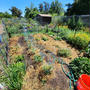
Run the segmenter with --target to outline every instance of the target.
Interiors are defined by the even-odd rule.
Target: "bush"
[[[86,74],[90,75],[90,60],[88,58],[84,57],[77,57],[79,58],[75,58],[69,65],[70,70],[71,69],[73,74],[74,74],[75,79],[78,79],[81,74]]]
[[[9,67],[5,69],[6,72],[3,77],[3,81],[1,82],[5,82],[5,84],[9,89],[10,90],[21,90],[22,83],[23,81],[23,77],[25,73],[25,67],[24,63],[18,62],[18,63],[10,65],[11,66],[7,66]]]
[[[83,25],[84,25],[81,18],[77,19],[74,15],[72,18],[68,20],[68,27],[73,30],[82,30]]]
[[[47,75],[51,74],[51,72],[52,66],[47,64],[43,66],[42,69],[45,75]]]
[[[69,49],[59,49],[57,52],[57,56],[67,57],[71,55],[69,54],[71,54]]]
[[[16,57],[15,60],[17,62],[23,61],[24,59],[24,55],[20,55]]]
[[[79,33],[81,32],[77,33],[75,37],[74,37],[73,33],[72,35],[68,35],[68,42],[72,44],[74,46],[79,49],[85,49],[87,47],[90,40],[90,38],[88,34],[83,32]]]
[[[38,62],[42,62],[42,57],[39,55],[38,55],[34,56],[34,58],[35,62],[40,63]]]
[[[42,40],[47,41],[49,39],[46,37],[42,37]]]
[[[85,50],[84,55],[85,56],[89,58],[90,58],[90,42],[88,46]]]

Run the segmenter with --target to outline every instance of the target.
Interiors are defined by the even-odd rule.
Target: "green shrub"
[[[36,62],[39,63],[37,62],[42,62],[42,57],[39,55],[38,55],[34,56],[35,63]]]
[[[90,75],[90,60],[88,58],[84,57],[77,57],[79,58],[75,58],[69,65],[70,70],[71,69],[73,74],[74,74],[75,79],[78,79],[81,74],[86,74]]]
[[[75,38],[73,34],[69,34],[67,39],[69,39],[67,41],[77,48],[80,49],[85,49],[87,47],[90,40],[90,37],[87,33],[83,32],[78,32],[75,36]]]
[[[13,64],[8,66],[8,68],[5,68],[5,73],[3,77],[2,76],[3,81],[1,82],[5,82],[5,84],[9,89],[10,90],[21,90],[22,83],[23,81],[23,77],[25,74],[25,67],[24,63],[19,62],[15,64]]]
[[[89,58],[90,58],[90,42],[88,46],[85,50],[84,55],[85,56]]]
[[[51,72],[52,66],[47,64],[43,66],[42,69],[45,75],[47,75],[51,74]]]
[[[24,55],[20,55],[16,57],[15,60],[17,62],[23,61],[24,59]]]
[[[42,37],[42,40],[47,41],[49,39],[46,37]]]
[[[69,49],[59,49],[57,52],[57,56],[67,57],[70,56],[71,53]]]
[[[83,23],[82,19],[80,17],[77,21],[77,19],[74,15],[72,18],[68,20],[68,27],[73,30],[81,30],[84,24]]]

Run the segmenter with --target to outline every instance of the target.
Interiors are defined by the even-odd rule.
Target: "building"
[[[47,14],[39,14],[36,16],[36,20],[40,22],[39,23],[42,25],[45,25],[51,23],[52,17],[51,15]]]

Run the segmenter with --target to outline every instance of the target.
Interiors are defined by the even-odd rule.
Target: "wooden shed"
[[[40,24],[45,25],[50,23],[52,19],[52,16],[48,14],[39,14],[36,16],[36,20],[39,21]]]

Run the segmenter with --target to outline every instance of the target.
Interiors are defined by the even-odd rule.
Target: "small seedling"
[[[23,61],[24,59],[24,55],[20,55],[16,57],[15,60],[17,62]]]
[[[44,65],[42,68],[43,71],[45,75],[47,75],[51,74],[51,72],[52,66],[50,65]]]
[[[42,37],[42,40],[47,41],[49,39],[46,37]]]
[[[37,62],[42,62],[42,59],[40,55],[38,55],[34,56],[35,63],[36,62],[39,63]]]
[[[34,40],[39,41],[40,41],[40,38],[37,38]]]

